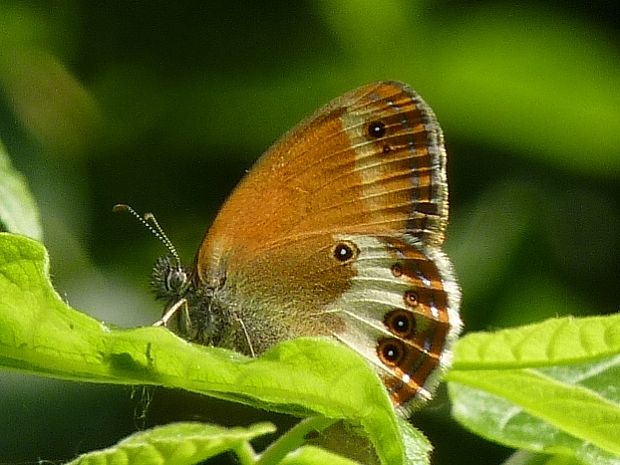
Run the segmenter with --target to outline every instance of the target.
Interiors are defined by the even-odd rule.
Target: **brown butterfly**
[[[442,132],[430,107],[411,88],[399,82],[380,82],[355,89],[328,104],[285,135],[260,158],[228,198],[202,242],[191,270],[182,267],[176,254],[159,258],[153,273],[153,284],[159,296],[169,301],[161,323],[169,323],[183,337],[203,344],[226,347],[255,357],[275,343],[299,336],[332,336],[367,359],[383,379],[395,406],[406,412],[414,400],[429,399],[442,369],[450,364],[450,347],[460,331],[459,305],[460,294],[451,263],[441,249],[448,218],[448,190],[446,178],[446,158]]]

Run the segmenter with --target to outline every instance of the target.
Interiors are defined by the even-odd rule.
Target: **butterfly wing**
[[[214,251],[230,248],[227,242],[249,249],[261,249],[275,240],[314,233],[318,229],[329,231],[346,229],[357,232],[407,232],[430,244],[441,245],[448,215],[448,206],[443,137],[432,110],[407,85],[391,82],[382,82],[357,89],[333,101],[285,135],[260,158],[228,199],[205,238],[198,254],[199,264],[208,263]],[[235,231],[234,239],[229,236],[229,231]]]
[[[398,406],[417,396],[427,397],[437,366],[447,364],[448,347],[460,328],[458,313],[459,294],[450,263],[440,250],[448,217],[448,195],[442,132],[430,107],[408,86],[394,82],[382,82],[359,88],[340,97],[294,128],[261,157],[225,203],[197,253],[194,278],[198,284],[215,290],[213,308],[234,314],[243,327],[222,339],[242,351],[245,338],[258,353],[277,341],[300,335],[332,335],[359,352],[376,365]]]

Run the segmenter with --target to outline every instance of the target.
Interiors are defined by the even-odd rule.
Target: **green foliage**
[[[225,428],[213,425],[198,423],[176,423],[136,433],[110,448],[85,454],[73,461],[69,465],[144,464],[163,465],[167,464],[184,465],[191,465],[229,451],[237,451],[237,455],[245,458],[249,441],[259,436],[275,432],[273,425],[265,424],[254,425],[247,428]],[[245,465],[250,462],[241,462]]]
[[[477,333],[466,336],[458,343],[455,354],[455,366],[448,376],[454,416],[466,427],[486,438],[518,448],[572,457],[585,464],[620,463],[620,392],[620,313],[609,317],[562,318],[493,333]]]

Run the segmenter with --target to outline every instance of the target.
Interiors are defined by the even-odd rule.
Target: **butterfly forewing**
[[[385,82],[366,86],[336,99],[287,134],[261,157],[226,202],[204,240],[198,254],[198,273],[205,274],[202,267],[211,261],[212,254],[233,248],[263,249],[273,242],[287,241],[291,236],[313,234],[319,231],[382,232],[409,232],[428,242],[441,243],[447,219],[447,190],[445,180],[445,157],[440,130],[432,111],[411,89],[400,83]],[[377,124],[384,129],[376,132]]]

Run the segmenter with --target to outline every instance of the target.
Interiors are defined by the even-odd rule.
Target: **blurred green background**
[[[463,290],[462,312],[467,332],[513,326],[560,315],[603,314],[618,311],[620,264],[620,67],[618,6],[612,2],[578,2],[570,8],[563,2],[434,1],[367,1],[263,2],[13,1],[0,2],[0,135],[16,167],[26,176],[39,204],[55,287],[70,304],[110,324],[126,327],[148,324],[158,318],[161,306],[149,295],[148,280],[151,265],[163,247],[130,217],[111,214],[112,204],[126,201],[140,211],[154,211],[188,263],[222,202],[254,160],[283,132],[338,94],[374,80],[395,79],[409,83],[432,105],[444,129],[448,149],[452,217],[446,248],[454,261]],[[133,412],[141,406],[128,388],[77,384],[0,372],[0,463],[33,463],[39,459],[65,460],[81,452],[110,445],[142,424]],[[412,419],[435,443],[434,464],[501,463],[512,451],[480,440],[451,421],[446,396],[441,390],[436,401]],[[247,409],[162,390],[156,391],[145,425],[191,417],[226,424],[243,424],[272,417]],[[277,418],[282,426],[291,419]]]

